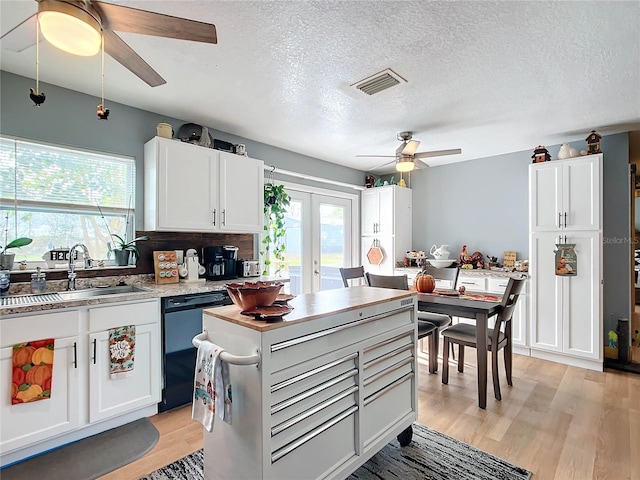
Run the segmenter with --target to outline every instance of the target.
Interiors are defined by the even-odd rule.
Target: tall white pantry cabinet
[[[590,369],[603,371],[602,256],[602,178],[603,158],[602,154],[567,159],[529,165],[530,272],[531,278],[530,343],[532,356]],[[577,276],[559,276],[555,274],[555,256],[556,244],[574,244],[577,260]]]
[[[362,192],[362,209],[361,248],[362,264],[367,272],[384,275],[393,275],[396,261],[401,261],[406,256],[406,252],[412,248],[412,189],[393,185],[367,189]],[[384,255],[381,264],[372,264],[366,256],[372,246],[381,248]]]

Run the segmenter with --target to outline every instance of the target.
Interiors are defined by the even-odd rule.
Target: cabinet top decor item
[[[588,145],[587,154],[595,154],[602,153],[600,149],[600,142],[601,136],[596,130],[592,130],[586,139],[585,139]]]
[[[551,157],[548,151],[544,146],[540,145],[535,148],[534,153],[531,158],[533,159],[533,163],[538,163],[548,161],[552,160],[551,159]]]

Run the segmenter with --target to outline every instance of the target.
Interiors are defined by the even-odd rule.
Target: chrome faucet
[[[93,260],[91,258],[87,248],[83,243],[75,243],[69,250],[68,278],[67,290],[76,290],[75,284],[77,273],[76,275],[75,270],[74,253],[77,247],[81,247],[83,252],[83,261],[84,269],[92,268],[93,264]]]

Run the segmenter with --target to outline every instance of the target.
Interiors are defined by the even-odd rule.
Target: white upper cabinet
[[[600,192],[601,186],[602,154],[598,154],[566,160],[560,160],[535,164],[530,165],[529,185],[530,195],[530,232],[557,231],[574,231],[597,230],[602,229]]]
[[[393,188],[401,188],[399,187],[376,187],[362,192],[362,236],[385,235],[394,235],[394,192]]]
[[[156,137],[145,144],[145,172],[144,230],[240,233],[261,233],[263,223],[263,161],[249,158],[170,139]]]

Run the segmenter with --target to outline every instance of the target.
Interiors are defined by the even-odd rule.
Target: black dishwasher
[[[192,343],[193,337],[202,332],[202,310],[218,306],[233,304],[226,291],[211,292],[168,297],[164,298],[162,304],[162,363],[163,381],[162,400],[158,407],[158,411],[163,411],[192,402],[194,379],[194,372],[197,350]]]

